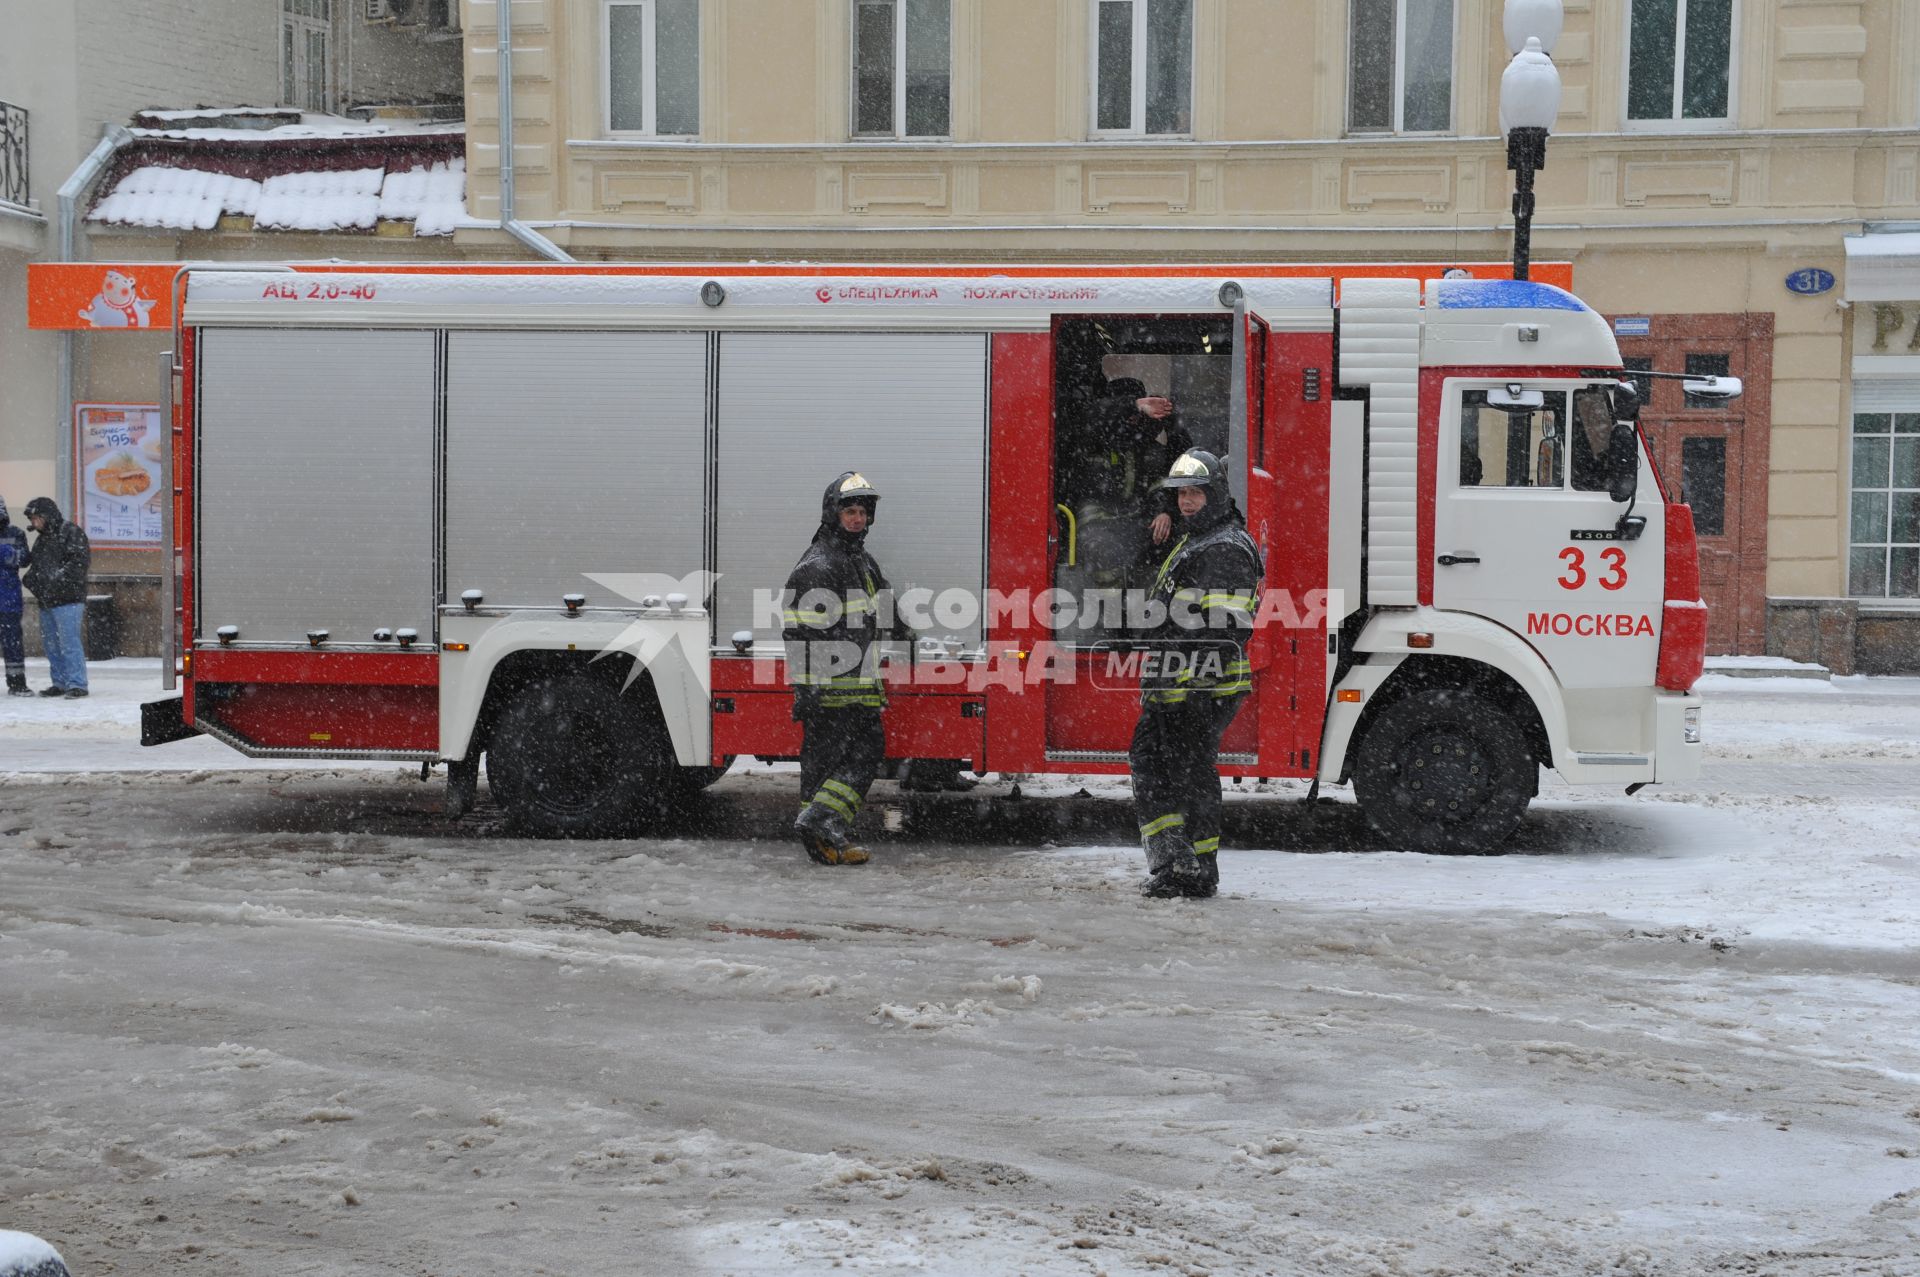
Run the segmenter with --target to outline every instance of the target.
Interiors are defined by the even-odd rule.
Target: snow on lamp
[[[1560,77],[1539,35],[1528,35],[1501,78],[1499,117],[1507,143],[1507,167],[1516,173],[1516,189],[1513,199],[1514,226],[1514,279],[1528,279],[1531,223],[1535,205],[1533,182],[1535,172],[1545,166],[1546,141],[1558,112],[1561,95]],[[1508,39],[1512,38],[1515,10],[1527,3],[1539,8],[1539,0],[1512,0],[1507,9]],[[1551,35],[1558,37],[1558,5],[1555,1]]]

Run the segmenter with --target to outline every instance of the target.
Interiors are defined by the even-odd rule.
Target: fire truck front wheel
[[[1466,690],[1431,688],[1410,693],[1382,707],[1360,743],[1353,776],[1355,795],[1373,828],[1396,847],[1437,854],[1483,854],[1497,850],[1515,830],[1537,786],[1537,765],[1524,732],[1499,703]]]
[[[680,788],[670,744],[651,705],[598,678],[562,674],[537,679],[516,691],[495,719],[488,740],[486,758],[489,786],[517,829],[537,837],[562,838],[591,837],[624,834],[657,813]]]

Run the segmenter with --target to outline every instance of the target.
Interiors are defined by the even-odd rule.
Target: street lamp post
[[[1562,0],[1507,0],[1502,29],[1514,55],[1500,82],[1500,123],[1507,142],[1507,167],[1517,174],[1514,198],[1514,279],[1524,280],[1529,277],[1531,222],[1535,208],[1534,173],[1545,166],[1546,142],[1558,112],[1561,94],[1560,76],[1549,55],[1562,27]]]

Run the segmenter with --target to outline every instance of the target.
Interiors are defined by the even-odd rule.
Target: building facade
[[[86,414],[132,420],[158,398],[157,358],[170,342],[166,332],[66,330],[29,324],[30,266],[71,260],[104,263],[164,263],[188,260],[448,256],[463,196],[459,10],[447,0],[227,0],[193,5],[182,0],[0,0],[0,303],[0,491],[16,514],[29,498],[48,494],[78,518],[100,497],[84,483]],[[152,508],[128,516],[133,534],[96,536],[94,590],[114,597],[130,624],[122,650],[157,651],[158,548]],[[379,172],[372,191],[344,192],[335,184],[301,184],[302,173]],[[433,121],[412,125],[381,120],[393,103]]]
[[[884,262],[1498,261],[1511,254],[1510,180],[1498,123],[1498,83],[1507,61],[1499,0],[510,0],[514,213],[578,259]],[[1534,256],[1571,261],[1582,297],[1616,319],[1624,353],[1653,371],[1722,370],[1747,378],[1748,394],[1726,407],[1688,402],[1675,383],[1654,381],[1647,419],[1670,484],[1683,484],[1700,517],[1716,650],[1815,657],[1840,670],[1920,662],[1900,649],[1920,613],[1920,495],[1902,423],[1920,410],[1920,374],[1860,376],[1860,333],[1893,323],[1855,301],[1865,271],[1898,272],[1915,257],[1848,249],[1920,218],[1920,6],[1900,0],[1570,0],[1554,56],[1565,86],[1534,220]],[[499,2],[464,0],[470,213],[500,216]],[[462,250],[525,254],[503,235],[461,231]],[[1920,295],[1885,300],[1912,320]]]

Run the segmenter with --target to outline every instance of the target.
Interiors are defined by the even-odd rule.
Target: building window
[[[854,73],[853,134],[857,137],[945,137],[950,134],[951,24],[949,0],[855,0],[853,20],[853,61]]]
[[[1689,353],[1685,356],[1684,370],[1687,377],[1726,377],[1730,375],[1730,355],[1722,353],[1715,354]],[[1683,406],[1689,410],[1714,409],[1725,409],[1731,401],[1725,397],[1685,395],[1683,399]]]
[[[1858,597],[1920,598],[1920,410],[1904,412],[1858,412],[1853,416],[1848,594]]]
[[[1353,132],[1444,132],[1452,129],[1455,0],[1351,0],[1349,75],[1349,129]]]
[[[1734,0],[1630,0],[1627,103],[1629,123],[1673,124],[1679,122],[1724,123],[1730,118]]]
[[[1093,93],[1094,133],[1102,135],[1186,135],[1191,133],[1193,66],[1193,0],[1096,0],[1093,9]]]
[[[1653,359],[1649,356],[1628,356],[1623,358],[1622,362],[1626,375],[1625,380],[1632,382],[1640,407],[1644,409],[1650,407],[1655,383],[1653,377],[1645,375],[1653,370]]]
[[[604,41],[607,52],[607,126],[610,132],[665,136],[697,136],[699,129],[699,0],[606,0]]]
[[[1703,536],[1725,536],[1726,480],[1726,439],[1708,436],[1695,436],[1682,439],[1682,481],[1681,500],[1691,508],[1696,534]]]
[[[330,43],[332,16],[332,0],[282,0],[282,98],[284,103],[304,111],[326,113],[332,107]]]

